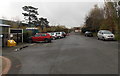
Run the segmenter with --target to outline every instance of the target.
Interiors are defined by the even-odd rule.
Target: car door
[[[103,35],[101,31],[99,34],[99,38],[102,39],[102,35]]]
[[[46,34],[41,34],[41,41],[44,41],[46,37]]]
[[[100,37],[100,35],[101,31],[99,31],[97,35],[98,37],[99,39]]]
[[[32,40],[35,41],[40,41],[40,37],[41,35],[40,34],[36,34],[33,38],[32,36]]]

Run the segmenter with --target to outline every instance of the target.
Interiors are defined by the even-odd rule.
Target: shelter
[[[9,29],[10,25],[0,24],[0,46],[5,47],[3,46],[7,46],[7,41],[9,38]]]

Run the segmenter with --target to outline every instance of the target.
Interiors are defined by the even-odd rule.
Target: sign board
[[[10,29],[10,33],[22,33],[22,30],[20,29],[21,30],[17,29]]]
[[[10,28],[9,31],[10,38],[14,37],[16,34],[17,38],[17,42],[20,37],[21,35],[22,39],[22,43],[23,41],[23,29],[18,29]]]

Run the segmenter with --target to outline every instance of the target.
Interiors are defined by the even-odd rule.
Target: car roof
[[[112,31],[106,30],[99,30],[102,32],[107,32],[105,31],[109,32],[107,31],[111,32]]]
[[[47,33],[36,33],[39,34],[49,34]]]
[[[91,31],[87,31],[84,33],[93,33]]]

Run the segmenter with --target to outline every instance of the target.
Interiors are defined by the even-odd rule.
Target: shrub
[[[29,37],[33,36],[33,32],[31,31],[27,31],[23,33],[23,40],[24,42],[28,42]]]
[[[115,36],[115,40],[120,40],[120,34],[118,33],[116,33]]]

